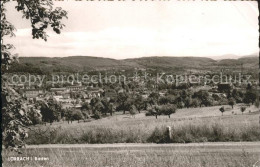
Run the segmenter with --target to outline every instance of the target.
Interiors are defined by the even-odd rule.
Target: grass
[[[71,124],[60,122],[45,126],[41,125],[34,126],[30,132],[27,144],[55,144],[53,145],[28,146],[28,148],[22,150],[23,154],[18,154],[9,150],[2,150],[3,167],[14,167],[18,166],[35,167],[69,167],[73,166],[78,167],[157,167],[188,167],[244,167],[253,166],[260,158],[259,143],[249,144],[239,143],[238,141],[260,141],[259,113],[258,109],[251,107],[251,114],[248,108],[243,116],[240,111],[240,106],[237,104],[233,110],[228,106],[226,106],[227,110],[222,117],[219,110],[220,106],[191,109],[183,109],[179,110],[168,119],[168,116],[150,117],[146,117],[145,113],[137,114],[134,118],[129,115],[123,115],[119,112],[113,116],[94,121],[77,123],[76,121]],[[37,161],[33,160],[25,161],[7,161],[11,157],[31,157],[34,159],[35,156],[49,158],[45,161]],[[218,142],[221,141],[236,141],[236,143],[222,145],[218,143],[211,143],[207,144],[207,142]],[[171,126],[172,130],[172,135],[170,139],[166,130],[166,126]],[[119,147],[120,144],[100,144],[96,145],[93,143],[131,143],[130,146],[123,144]],[[187,144],[148,144],[151,143],[185,143]],[[89,145],[85,146],[78,143],[90,143],[95,145]],[[133,143],[149,143],[147,144],[131,144]],[[199,144],[196,142],[204,142]]]
[[[128,115],[117,115],[99,120],[90,122],[83,122],[79,123],[75,122],[71,124],[63,123],[56,123],[52,125],[44,126],[42,125],[33,127],[34,131],[30,132],[29,136],[33,136],[27,140],[27,144],[55,144],[96,143],[143,143],[152,142],[156,143],[165,142],[181,143],[198,142],[209,142],[232,141],[260,141],[259,112],[256,108],[250,107],[251,113],[249,113],[249,109],[242,115],[240,111],[240,105],[236,105],[233,110],[230,107],[223,117],[219,110],[220,106],[188,109],[182,109],[177,111],[177,113],[172,115],[170,119],[166,116],[159,116],[157,120],[153,117],[146,117],[144,113],[138,114],[134,119]],[[165,132],[167,126],[172,126],[172,137],[170,140]],[[232,114],[233,111],[236,115]]]
[[[12,162],[8,161],[8,157],[15,156],[22,156],[6,150],[2,151],[3,161],[3,167],[9,167],[23,166],[32,167],[38,167],[42,166],[47,167],[70,167],[74,166],[81,167],[128,167],[132,166],[137,167],[180,167],[213,167],[244,167],[253,166],[253,164],[259,160],[259,152],[254,146],[245,148],[242,146],[238,145],[230,147],[226,146],[221,152],[216,146],[185,146],[186,147],[176,146],[142,147],[103,147],[83,148],[85,147],[77,148],[28,148],[24,150],[23,157],[45,157],[50,159],[46,161],[36,161],[32,160],[28,161],[14,161]]]

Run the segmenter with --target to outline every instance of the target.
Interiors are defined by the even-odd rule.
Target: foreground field
[[[24,154],[21,155],[10,151],[4,150],[2,154],[3,158],[3,167],[16,167],[20,166],[37,167],[43,166],[46,167],[77,167],[128,167],[132,166],[137,167],[188,167],[248,167],[252,167],[260,158],[259,142],[250,143],[246,142],[244,143],[208,143],[198,144],[194,143],[190,144],[116,144],[76,145],[49,145],[31,146],[24,150]],[[8,158],[13,157],[29,157],[33,159],[26,161],[8,161]],[[34,157],[45,157],[47,160],[36,161]]]
[[[159,116],[157,120],[153,115],[148,117],[143,113],[137,114],[135,118],[128,115],[117,114],[113,116],[89,122],[83,122],[77,123],[76,121],[71,124],[64,122],[59,122],[48,126],[41,125],[33,127],[29,135],[28,144],[59,144],[106,143],[160,143],[164,142],[177,143],[202,142],[244,141],[259,141],[260,139],[259,117],[260,113],[258,109],[253,106],[247,109],[243,116],[240,110],[240,105],[236,105],[232,110],[230,106],[226,106],[227,110],[222,117],[219,110],[220,106],[197,108],[183,109],[177,110],[177,113],[171,115],[171,119],[166,116]],[[168,140],[165,131],[167,126],[172,127],[172,139]]]

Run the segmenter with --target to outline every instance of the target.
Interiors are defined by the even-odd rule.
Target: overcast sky
[[[14,44],[17,49],[13,52],[19,54],[19,56],[37,56],[58,57],[79,55],[105,57],[120,59],[127,58],[150,56],[195,56],[212,57],[224,55],[229,55],[244,56],[258,53],[258,13],[257,2],[244,1],[242,2],[233,1],[219,2],[209,2],[197,1],[193,2],[167,1],[153,1],[143,2],[137,1],[113,2],[93,1],[95,2],[80,1],[65,1],[61,2],[55,2],[55,6],[59,6],[68,11],[69,20],[64,20],[66,27],[59,36],[48,29],[49,38],[47,42],[40,40],[32,39],[30,25],[28,20],[22,19],[22,15],[14,10],[15,2],[8,3],[8,19],[14,24],[17,29],[15,38],[9,39],[5,39],[5,42],[9,42]]]

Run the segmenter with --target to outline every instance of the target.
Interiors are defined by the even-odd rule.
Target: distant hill
[[[142,57],[144,58],[127,59],[123,60],[126,62],[135,63],[145,67],[168,67],[172,68],[177,67],[192,67],[197,68],[203,66],[207,66],[217,61],[214,60],[209,58],[199,57]]]
[[[214,64],[214,65],[223,66],[234,66],[232,67],[236,66],[240,66],[243,65],[244,68],[259,68],[259,58],[255,56],[247,56],[237,59],[224,59],[220,60],[215,63]]]
[[[82,71],[97,70],[118,69],[125,69],[129,68],[136,67],[139,65],[137,64],[128,64],[124,61],[106,58],[95,57],[85,56],[72,56],[70,57],[56,57],[52,58],[46,57],[20,57],[19,60],[19,64],[15,64],[12,68],[19,71],[23,71],[26,67],[38,68],[38,70],[46,72],[77,72]],[[23,69],[19,70],[19,68]]]
[[[210,58],[200,57],[148,57],[138,58],[119,60],[114,59],[97,57],[85,56],[72,56],[70,57],[56,57],[52,58],[46,57],[19,57],[19,64],[15,64],[10,68],[10,72],[35,72],[39,73],[54,72],[77,72],[95,70],[112,70],[142,68],[181,69],[181,70],[189,68],[190,69],[194,68],[195,69],[210,69],[221,66],[239,67],[243,62],[243,67],[248,68],[257,68],[259,65],[259,57],[245,57],[237,59],[225,59],[217,61]]]
[[[213,56],[212,59],[216,60],[231,59],[237,59],[251,57],[258,57],[259,54],[257,53],[252,54],[243,56],[239,56],[231,54],[228,54],[220,56]]]

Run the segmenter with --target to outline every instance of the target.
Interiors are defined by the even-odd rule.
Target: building
[[[23,89],[25,88],[24,84],[9,84],[9,86],[16,90]]]
[[[69,87],[65,87],[70,91],[82,91],[87,89],[87,87],[85,86],[67,86]]]
[[[51,87],[50,92],[57,94],[55,95],[61,95],[69,91],[65,88],[52,88]]]
[[[68,90],[65,88],[50,88],[51,93],[52,92],[54,92],[63,91],[61,92]]]
[[[21,89],[20,93],[21,93],[23,97],[28,98],[35,98],[40,96],[44,94],[44,91],[41,89]]]

